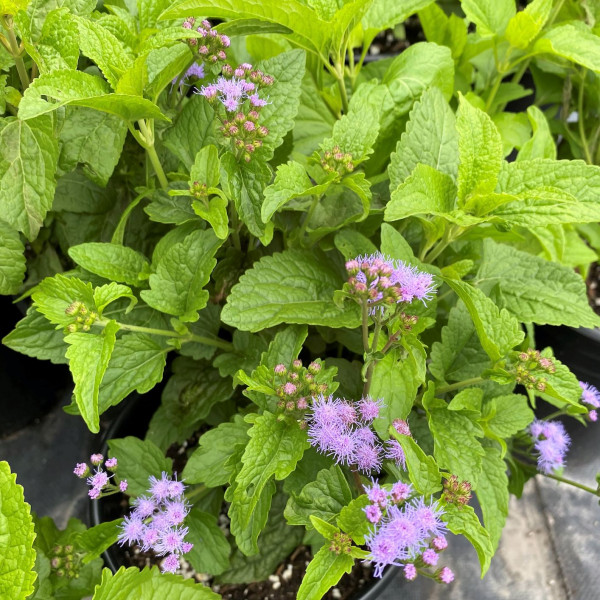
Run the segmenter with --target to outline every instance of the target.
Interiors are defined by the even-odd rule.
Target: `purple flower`
[[[154,546],[158,541],[160,536],[160,532],[158,529],[151,527],[146,527],[141,539],[141,545],[143,550],[147,551],[154,547]]]
[[[99,498],[101,494],[101,490],[97,488],[93,488],[88,491],[88,495],[90,498],[90,499],[94,500]]]
[[[134,511],[137,515],[143,519],[148,517],[153,514],[157,507],[155,501],[151,498],[144,496],[140,496],[134,500],[132,504],[134,507]]]
[[[85,463],[77,463],[75,468],[73,471],[76,476],[80,478],[86,477],[88,475],[89,471],[88,465]]]
[[[454,575],[452,571],[447,567],[443,567],[439,572],[437,575],[437,579],[441,582],[447,584],[451,583],[454,579]]]
[[[393,419],[393,425],[395,429],[398,433],[402,435],[411,436],[411,432],[407,421],[400,419]]]
[[[175,526],[182,523],[189,512],[189,510],[185,502],[177,501],[169,501],[165,506],[165,513],[169,522],[171,526]]]
[[[212,99],[216,96],[222,103],[229,112],[235,112],[247,96],[247,82],[235,77],[227,78],[220,76],[216,82],[208,86],[203,86],[199,93],[208,99]]]
[[[184,493],[185,489],[185,485],[181,481],[177,481],[177,480],[175,475],[175,479],[169,481],[169,487],[168,485],[169,493],[169,498],[173,499],[179,497]]]
[[[386,452],[385,457],[393,461],[397,466],[403,469],[407,468],[406,467],[406,460],[405,455],[403,449],[401,445],[396,439],[391,439],[386,442]]]
[[[98,453],[99,454],[92,454],[90,458],[90,462],[95,466],[99,466],[103,461],[104,459],[103,455]]]
[[[381,508],[385,508],[388,506],[389,502],[388,492],[383,488],[374,480],[372,486],[365,486],[364,489],[368,499],[372,502],[379,505]]]
[[[367,423],[369,423],[379,416],[380,411],[383,407],[383,399],[379,399],[375,400],[367,396],[367,397],[361,399],[358,403],[358,409],[361,420]]]
[[[338,423],[339,421],[338,407],[340,402],[331,395],[328,397],[321,395],[314,399],[313,399],[311,419],[318,426],[334,424]]]
[[[415,523],[418,525],[424,534],[437,537],[445,532],[447,528],[445,524],[440,520],[444,510],[436,503],[425,504],[425,499],[422,497],[418,499],[410,502],[408,510],[412,512]]]
[[[425,564],[429,566],[433,566],[437,565],[438,559],[438,554],[432,549],[426,549],[422,555],[422,559]]]
[[[342,401],[337,405],[338,419],[345,425],[354,425],[357,421],[357,414],[356,410],[352,404],[346,401]]]
[[[116,458],[110,458],[106,460],[105,465],[106,468],[111,470],[116,468],[118,464],[118,462]]]
[[[404,575],[407,580],[412,581],[417,577],[417,571],[415,565],[411,563],[409,563],[404,566]]]
[[[425,539],[426,535],[415,518],[414,514],[409,511],[401,509],[397,506],[393,506],[388,509],[387,520],[384,526],[386,533],[394,538],[399,545],[411,556],[415,556],[425,544]]]
[[[365,512],[367,519],[372,523],[379,523],[382,517],[382,513],[380,508],[378,504],[369,505],[363,509]]]
[[[402,482],[397,482],[393,484],[391,491],[391,495],[392,499],[395,503],[399,503],[407,500],[409,496],[413,493],[413,489],[411,484],[407,484]]]
[[[175,574],[180,565],[178,556],[174,554],[170,554],[162,561],[161,566],[161,571],[164,573],[168,573]]]
[[[586,404],[594,408],[600,408],[600,393],[595,386],[585,382],[579,380],[579,384],[582,389],[582,393],[581,398],[582,403]]]
[[[282,375],[286,375],[284,374],[288,371],[287,370],[284,364],[279,364],[275,366],[274,370],[275,374]]]
[[[391,565],[401,566],[400,560],[406,558],[405,556],[398,557],[402,554],[399,544],[389,535],[382,534],[382,528],[380,530],[370,535],[366,538],[366,543],[369,549],[370,553],[368,560],[374,563],[375,567],[373,573],[375,577],[381,577],[386,566]]]
[[[330,446],[330,452],[338,463],[347,465],[352,464],[356,447],[356,441],[351,431],[347,430],[341,430],[332,440]]]
[[[106,472],[105,472],[98,467],[96,471],[92,476],[88,477],[87,482],[91,487],[95,489],[100,490],[109,482],[109,477]]]
[[[598,414],[596,410],[590,410],[588,414],[590,421],[595,422],[598,420]]]
[[[121,480],[119,484],[119,489],[123,494],[128,488],[128,484],[127,480]]]
[[[187,526],[182,528],[174,528],[166,530],[163,532],[159,540],[154,547],[154,551],[159,555],[163,554],[182,553],[184,539],[188,532]]]
[[[366,426],[356,428],[355,433],[356,439],[362,443],[373,445],[376,443],[377,439],[375,434],[370,427]]]
[[[130,545],[135,544],[141,541],[144,535],[146,528],[141,518],[136,515],[130,515],[124,517],[120,527],[121,531],[118,537],[118,541],[121,546],[126,543]]]
[[[549,474],[565,466],[565,456],[570,444],[570,439],[563,425],[558,421],[544,421],[536,420],[529,426],[529,432],[534,441],[534,447],[538,455],[537,460],[539,470],[544,473]]]
[[[291,382],[287,382],[283,387],[283,392],[287,395],[293,395],[297,390],[297,386]]]
[[[352,463],[356,465],[359,471],[364,473],[368,473],[374,470],[379,471],[382,461],[380,452],[378,446],[364,443],[356,443],[353,457],[352,458]]]
[[[194,545],[193,543],[188,542],[184,542],[182,545],[182,553],[185,554],[189,552],[193,549]]]
[[[161,480],[156,478],[157,477],[151,476],[149,477],[150,486],[149,490],[152,495],[156,501],[160,501],[165,500],[170,497],[170,479],[166,472],[162,472]]]

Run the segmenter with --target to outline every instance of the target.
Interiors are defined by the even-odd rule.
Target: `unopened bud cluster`
[[[51,550],[49,557],[51,570],[54,575],[58,577],[64,577],[70,579],[75,579],[79,577],[80,563],[80,556],[76,553],[73,545],[68,544],[66,545],[55,545]]]
[[[89,331],[91,326],[98,318],[98,314],[94,311],[90,311],[85,304],[79,301],[75,301],[65,309],[65,314],[74,318],[73,322],[66,326],[66,333],[73,333],[79,331]]]
[[[205,200],[208,198],[207,185],[206,183],[201,183],[195,180],[190,188],[190,194],[195,198],[199,200]]]
[[[304,367],[301,360],[296,359],[289,369],[283,364],[276,365],[274,369],[274,383],[276,387],[276,394],[280,399],[277,405],[279,409],[287,413],[301,413],[297,416],[303,417],[305,412],[309,407],[313,396],[326,393],[328,389],[328,384],[318,379],[322,371],[322,364],[320,360],[313,361],[309,364],[308,368]],[[301,421],[302,426],[305,427],[305,422]]]
[[[331,150],[327,150],[322,153],[320,163],[325,172],[329,174],[336,173],[340,176],[343,176],[354,171],[355,167],[353,160],[352,154],[342,152],[339,146],[335,145]]]
[[[350,554],[351,552],[352,544],[350,536],[347,535],[341,532],[336,532],[330,542],[329,550],[334,553],[339,555],[342,554]]]
[[[472,496],[471,492],[472,486],[468,481],[460,481],[456,475],[452,475],[444,481],[443,488],[442,498],[446,503],[455,504],[462,506],[468,504]]]
[[[534,389],[542,392],[546,390],[547,379],[540,375],[555,373],[556,369],[554,363],[550,358],[542,357],[538,350],[530,349],[525,352],[519,352],[517,355],[517,362],[514,369],[516,382],[521,384],[532,391]]]
[[[259,111],[253,108],[246,114],[243,112],[238,112],[233,118],[224,120],[220,129],[225,138],[231,139],[233,146],[239,155],[248,163],[251,159],[252,153],[263,145],[263,139],[268,135],[269,131],[267,127],[257,124],[260,117]]]
[[[184,29],[192,30],[194,29],[203,37],[199,38],[191,38],[186,41],[191,48],[196,51],[201,59],[211,64],[215,64],[226,60],[227,56],[225,51],[230,45],[230,40],[228,36],[218,33],[212,26],[208,20],[202,20],[198,27],[195,17],[188,17],[182,25]]]

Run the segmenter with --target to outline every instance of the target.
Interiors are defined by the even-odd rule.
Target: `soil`
[[[600,315],[600,263],[594,263],[590,268],[587,281],[588,298],[591,306],[596,313]]]

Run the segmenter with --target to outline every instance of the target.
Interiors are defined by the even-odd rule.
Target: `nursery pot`
[[[57,365],[29,357],[0,344],[0,438],[13,433],[45,415],[65,395],[72,383],[66,365]],[[0,339],[12,331],[17,323],[24,316],[25,306],[15,305],[10,297],[2,296],[0,300],[0,310],[3,317],[0,323]]]
[[[108,439],[130,436],[144,437],[154,410],[158,407],[160,400],[160,394],[151,392],[142,397],[138,395],[128,400],[125,408],[106,431],[101,452],[104,456],[108,456]],[[374,579],[352,595],[347,600],[378,600],[384,589],[388,587],[399,571],[396,567],[392,567],[387,569],[381,579]],[[90,501],[90,515],[91,525],[94,526],[117,517],[114,513],[116,495],[95,501]],[[122,565],[121,558],[113,545],[103,553],[104,564],[115,573]]]

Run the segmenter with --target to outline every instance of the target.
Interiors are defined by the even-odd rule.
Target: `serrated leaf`
[[[362,26],[367,36],[372,35],[385,29],[392,28],[399,23],[403,22],[411,15],[431,4],[434,0],[403,0],[399,2],[396,0],[374,0],[370,5],[362,20]]]
[[[160,479],[162,472],[172,475],[172,460],[165,457],[163,453],[155,444],[148,440],[142,440],[132,436],[108,440],[109,455],[118,459],[118,476],[120,480],[126,479],[128,483],[127,493],[131,496],[135,497],[145,494],[150,486],[148,479],[151,475]]]
[[[110,304],[118,299],[125,298],[129,299],[129,305],[125,312],[130,312],[137,302],[137,297],[133,295],[132,291],[129,287],[113,282],[94,288],[94,303],[100,317],[102,317],[104,309]]]
[[[352,499],[350,488],[342,471],[336,464],[330,468],[322,470],[318,473],[315,481],[306,485],[298,495],[292,495],[288,501],[284,514],[288,523],[292,525],[304,525],[311,529],[311,517],[315,516],[329,523],[333,522],[343,509]]]
[[[99,391],[101,382],[108,365],[115,344],[116,336],[119,326],[115,321],[109,321],[101,335],[79,332],[65,336],[65,342],[69,345],[66,354],[75,385],[74,397],[81,415],[92,433],[97,433],[99,429]]]
[[[484,529],[471,506],[459,506],[452,504],[446,504],[444,508],[446,512],[442,518],[447,524],[450,531],[455,534],[462,534],[469,540],[476,550],[481,566],[481,576],[483,577],[489,568],[491,559],[494,553],[494,549],[491,542],[489,533]]]
[[[458,294],[465,304],[473,321],[482,346],[492,361],[496,361],[504,356],[524,339],[524,333],[520,327],[518,320],[504,308],[500,309],[481,290],[461,281],[444,278],[445,282]]]
[[[49,360],[55,364],[67,364],[68,361],[65,356],[67,346],[64,341],[62,332],[56,330],[53,324],[34,308],[30,306],[25,317],[18,322],[14,330],[1,340],[4,345],[23,354],[43,360]]]
[[[229,567],[229,557],[231,549],[223,530],[219,527],[216,517],[210,514],[194,508],[186,519],[186,525],[191,529],[186,538],[195,545],[190,552],[186,554],[186,558],[197,572],[208,573],[212,575],[219,575]]]
[[[117,404],[135,390],[141,394],[146,393],[162,380],[166,359],[167,350],[159,344],[150,335],[137,333],[125,333],[116,342],[99,390],[99,410],[100,414],[110,407]]]
[[[519,432],[524,430],[534,419],[533,411],[529,407],[528,402],[526,397],[518,394],[507,394],[509,395],[498,396],[492,399],[491,404],[495,411],[491,419],[485,425],[498,437],[506,439]]]
[[[478,274],[478,281],[488,289],[498,286],[504,306],[522,321],[543,324],[595,327],[600,324],[600,317],[594,313],[588,303],[584,281],[574,270],[515,249],[505,244],[499,244],[487,238],[484,242],[483,258]]]
[[[454,114],[438,87],[432,87],[424,92],[411,111],[405,131],[397,144],[395,152],[391,154],[388,170],[390,181],[390,191],[394,192],[411,174],[419,163],[429,166],[455,179],[458,171],[458,136],[456,131],[455,118]]]
[[[150,266],[149,261],[140,253],[124,245],[98,242],[89,242],[69,248],[69,256],[79,265],[85,269],[102,277],[116,281],[139,287],[145,282],[139,275],[149,273]]]
[[[461,7],[469,20],[477,25],[478,31],[481,35],[501,35],[505,30],[510,20],[516,13],[515,3],[510,0],[462,0]]]
[[[58,144],[54,131],[54,123],[52,118],[44,117],[28,122],[10,117],[0,121],[0,207],[3,219],[9,225],[21,232],[31,241],[35,239],[47,213],[51,208],[56,184],[55,179],[56,162],[58,158]]]
[[[33,585],[37,574],[33,571],[36,554],[33,548],[35,536],[33,523],[30,513],[30,505],[24,502],[23,488],[16,484],[16,475],[11,473],[9,463],[0,460],[0,538],[4,541],[0,546],[0,593],[3,597],[18,600],[25,600],[34,590]]]
[[[140,29],[151,28],[155,27],[161,13],[170,6],[170,2],[167,0],[138,0],[137,2],[139,22],[140,24]]]
[[[550,15],[552,7],[552,0],[534,0],[511,18],[506,29],[505,37],[513,47],[525,50],[529,45],[540,32]]]
[[[66,314],[65,310],[75,301],[83,302],[90,311],[94,307],[93,288],[90,283],[85,283],[77,278],[65,276],[59,273],[53,277],[46,278],[35,288],[32,297],[37,309],[41,313],[53,324],[65,326],[73,321],[73,317]]]
[[[461,96],[456,121],[456,126],[458,133],[459,164],[458,171],[458,196],[459,206],[471,195],[482,195],[494,191],[497,183],[503,155],[502,141],[499,133],[490,117],[481,110],[471,105],[465,98]]]
[[[337,584],[343,575],[350,572],[354,565],[354,559],[347,554],[337,554],[329,550],[328,546],[326,543],[317,553],[308,566],[307,570],[300,587],[298,591],[297,600],[320,600],[330,588]]]
[[[122,517],[115,520],[103,522],[77,534],[74,537],[75,544],[87,552],[82,561],[85,565],[99,557],[107,548],[116,543],[120,532],[120,526],[122,522]]]
[[[23,254],[25,249],[22,243],[18,232],[0,219],[0,294],[7,295],[16,294],[21,286],[26,270],[25,258]]]
[[[128,568],[122,567],[113,575],[109,569],[103,569],[101,584],[97,586],[92,600],[131,600],[136,597],[142,600],[163,600],[167,598],[175,600],[220,600],[220,596],[201,584],[196,583],[190,579],[185,580],[179,576],[166,573],[161,573],[157,567],[140,571],[136,568]]]
[[[217,147],[211,144],[204,147],[196,154],[193,165],[190,170],[190,184],[197,182],[201,184],[206,184],[207,188],[215,187],[219,184],[220,176],[220,164]]]
[[[390,433],[401,445],[405,454],[408,473],[411,482],[417,491],[422,494],[428,496],[438,491],[442,488],[441,483],[441,475],[435,459],[431,456],[425,454],[412,437],[398,434],[394,429],[390,428]]]
[[[242,457],[243,466],[236,478],[236,488],[232,502],[240,516],[240,522],[243,527],[249,522],[258,501],[258,497],[265,485],[274,477],[278,480],[285,479],[294,468],[296,464],[302,457],[304,450],[309,446],[305,431],[301,430],[296,422],[280,420],[274,415],[266,411],[262,415],[257,416],[252,427],[248,432],[250,439]]]
[[[144,301],[157,310],[177,316],[183,321],[196,321],[198,317],[197,311],[205,307],[210,293],[202,288],[208,283],[212,271],[216,263],[214,255],[221,244],[223,240],[218,240],[212,230],[193,232],[186,237],[183,242],[177,243],[167,250],[156,266],[156,273],[149,277],[150,290],[143,290],[140,295]]]
[[[366,495],[364,493],[342,508],[339,516],[336,521],[339,528],[351,537],[354,542],[358,545],[364,545],[366,537],[370,531],[371,526],[366,518],[364,510],[370,503]]]
[[[143,118],[152,118],[160,120],[168,120],[155,104],[139,96],[125,94],[111,93],[108,85],[101,78],[80,71],[64,70],[59,70],[41,76],[35,79],[27,89],[19,106],[19,119],[28,120],[52,112],[65,105],[83,106],[115,115],[127,121],[136,121]],[[43,95],[57,102],[50,102],[42,99]]]
[[[533,49],[534,53],[548,53],[571,61],[595,72],[600,72],[600,38],[588,27],[582,22],[574,22],[559,25],[551,29],[536,41]]]

